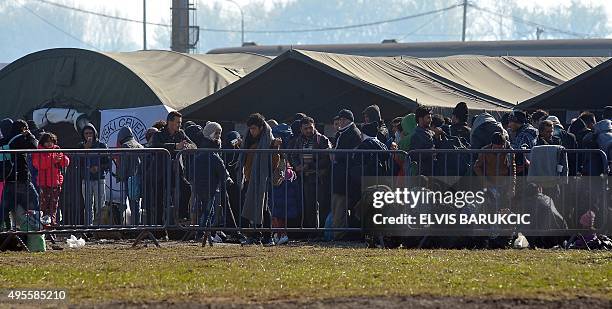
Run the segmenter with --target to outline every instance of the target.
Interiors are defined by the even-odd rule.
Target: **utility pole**
[[[189,27],[190,23],[189,16],[189,0],[172,0],[172,25],[171,46],[171,50],[183,53],[187,53],[189,46]]]
[[[540,38],[541,34],[545,31],[542,28],[538,27],[536,29],[536,40],[540,40]]]
[[[146,0],[143,0],[143,50],[147,50],[147,45],[146,24]]]
[[[463,16],[462,35],[462,42],[465,42],[466,27],[466,23],[467,11],[468,2],[467,0],[463,0]]]
[[[233,4],[239,9],[241,16],[241,43],[243,46],[245,41],[244,38],[244,16],[242,8],[238,3],[232,0],[226,0],[229,2]]]

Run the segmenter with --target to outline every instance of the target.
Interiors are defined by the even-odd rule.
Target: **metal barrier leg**
[[[152,241],[155,245],[157,248],[161,247],[158,241],[155,237],[150,230],[143,230],[137,237],[132,245],[132,248],[136,247],[141,241],[145,239],[145,237]]]

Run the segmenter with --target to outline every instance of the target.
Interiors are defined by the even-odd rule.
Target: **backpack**
[[[471,158],[469,153],[462,153],[443,153],[437,154],[436,167],[436,175],[441,176],[465,176],[471,169]],[[459,137],[453,136],[445,136],[436,147],[438,149],[445,149],[464,150],[469,148],[461,141],[463,140]]]

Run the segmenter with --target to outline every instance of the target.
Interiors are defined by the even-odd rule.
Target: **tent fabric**
[[[601,110],[612,102],[612,91],[610,91],[610,86],[612,79],[612,59],[610,59],[591,70],[587,71],[548,91],[526,100],[515,107],[526,110],[530,110],[543,109],[553,111],[575,111],[590,110],[592,111]]]
[[[225,120],[235,120],[239,115],[221,115],[220,109],[227,110],[233,102],[229,102],[222,97],[234,92],[233,98],[253,102],[250,106],[257,105],[261,108],[275,100],[274,93],[267,93],[273,85],[259,89],[245,86],[258,78],[272,80],[271,74],[286,74],[282,69],[274,70],[288,62],[298,62],[309,67],[343,81],[402,107],[403,112],[413,110],[417,103],[440,108],[451,109],[460,101],[466,102],[471,110],[501,111],[511,109],[517,103],[547,91],[580,74],[591,69],[604,62],[608,58],[598,57],[509,57],[457,56],[441,58],[385,57],[366,57],[298,50],[290,50],[255,71],[243,79],[220,91],[184,109],[183,113],[188,117],[196,118],[220,116]],[[317,84],[324,88],[321,78],[302,74],[292,76],[295,90]],[[293,113],[307,109],[309,106],[299,106],[290,111]],[[349,103],[349,108],[353,102],[342,102],[335,100],[332,104],[336,105]],[[253,98],[265,97],[266,101],[254,102]]]
[[[150,50],[121,53],[103,53],[80,49],[66,48],[44,50],[30,54],[19,59],[0,70],[0,92],[4,94],[0,100],[0,114],[6,117],[23,117],[33,110],[42,107],[60,107],[75,108],[87,113],[98,110],[163,105],[179,110],[227,86],[270,60],[264,56],[249,54],[215,55],[190,55],[167,51]]]
[[[612,52],[612,39],[548,39],[546,40],[513,40],[491,41],[464,41],[422,42],[392,43],[368,43],[346,44],[294,45],[259,45],[213,49],[207,52],[213,54],[240,53],[248,52],[271,56],[277,56],[291,49],[315,51],[340,54],[357,55],[374,57],[389,56],[408,56],[424,58],[429,57],[443,57],[461,54],[463,55],[500,56],[563,57],[585,57],[610,56]]]

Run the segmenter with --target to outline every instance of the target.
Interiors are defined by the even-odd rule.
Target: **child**
[[[34,166],[39,172],[37,182],[40,189],[40,208],[44,215],[50,217],[51,226],[57,226],[57,221],[56,214],[57,212],[63,177],[61,170],[69,165],[69,158],[65,154],[56,152],[37,152],[32,155],[32,161]],[[38,149],[60,149],[57,145],[57,137],[52,133],[45,132],[41,136]]]

